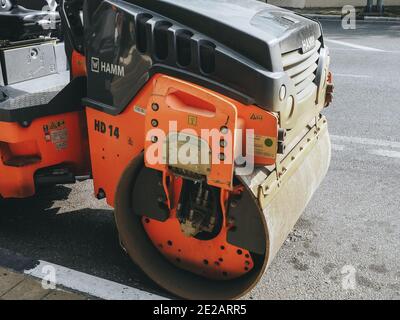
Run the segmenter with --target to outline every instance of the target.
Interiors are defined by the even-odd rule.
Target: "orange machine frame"
[[[0,122],[0,196],[4,198],[25,198],[35,195],[35,190],[34,175],[37,170],[58,165],[62,165],[70,167],[76,175],[84,175],[88,174],[89,168],[89,161],[87,151],[88,145],[85,119],[83,111],[79,112],[73,112],[40,118],[35,120],[26,128],[17,123]]]
[[[152,115],[151,104],[155,101],[162,105],[167,104],[167,96],[178,91],[185,93],[188,98],[184,103],[188,104],[193,103],[201,104],[207,101],[215,102],[215,109],[219,109],[221,103],[226,105],[227,110],[233,114],[231,129],[242,128],[254,129],[254,136],[269,138],[273,144],[269,147],[270,153],[266,156],[255,156],[255,163],[261,165],[271,165],[275,163],[277,151],[278,123],[277,116],[256,106],[247,106],[205,88],[161,74],[152,77],[121,114],[116,116],[108,114],[90,107],[86,108],[93,180],[96,194],[106,196],[108,204],[114,207],[115,194],[120,177],[130,161],[139,155],[152,142],[146,141],[146,133],[151,125]],[[198,126],[192,127],[197,130],[209,127],[208,119],[202,119],[201,110],[190,108],[178,111],[168,110],[169,117],[160,120],[160,124],[176,117],[182,116],[174,120],[188,124],[188,115],[194,115],[198,120]],[[224,168],[224,179],[215,178],[213,185],[226,189],[231,189],[231,182],[233,178],[233,164],[229,166],[221,164]],[[162,171],[167,171],[166,166],[157,165],[152,168]],[[160,126],[161,130],[168,127]],[[224,117],[223,122],[227,122]]]
[[[36,190],[34,178],[36,172],[41,169],[61,165],[72,170],[75,175],[88,175],[90,171],[90,158],[89,160],[86,120],[84,111],[76,111],[57,115],[45,116],[34,120],[27,128],[15,122],[0,122],[0,198],[26,198],[34,195]],[[86,76],[86,68],[85,57],[81,54],[74,50],[72,54],[71,73],[73,78]]]

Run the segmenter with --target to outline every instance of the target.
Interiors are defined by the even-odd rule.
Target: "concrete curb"
[[[381,17],[369,16],[365,16],[363,17],[357,17],[357,21],[381,22],[393,22],[400,23],[400,17]],[[333,15],[313,14],[302,14],[305,16],[319,20],[341,20],[343,16],[339,15]]]

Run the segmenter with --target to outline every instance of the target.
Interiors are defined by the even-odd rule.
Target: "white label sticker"
[[[135,112],[142,115],[146,115],[146,110],[143,108],[139,106],[134,106],[134,112]]]

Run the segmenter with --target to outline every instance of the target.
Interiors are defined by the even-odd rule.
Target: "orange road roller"
[[[232,299],[242,296],[254,286],[273,259],[327,172],[330,163],[331,149],[326,119],[320,113],[331,101],[332,83],[329,68],[329,55],[319,23],[285,10],[254,0],[227,1],[219,0],[146,0],[116,1],[86,1],[84,12],[85,53],[87,66],[87,97],[83,100],[86,108],[92,169],[96,194],[115,207],[115,217],[122,244],[131,258],[156,283],[177,296],[192,299]]]
[[[57,144],[46,141],[46,135],[28,143],[54,144],[55,154],[65,157],[63,163],[77,164],[77,168],[87,169],[89,161],[97,199],[106,198],[108,203],[115,208],[115,218],[122,246],[133,261],[156,283],[178,297],[189,299],[235,299],[245,294],[255,286],[271,262],[326,174],[330,163],[331,147],[326,118],[320,113],[332,101],[333,89],[332,76],[329,69],[329,52],[319,23],[286,10],[253,0],[226,1],[222,0],[92,0],[88,1],[63,0],[59,8],[65,32],[65,45],[73,79],[85,79],[84,110],[86,129],[80,123],[80,112],[67,114],[77,117],[76,121],[59,115],[55,117],[70,126],[66,154],[57,153]],[[10,140],[2,138],[1,134],[12,129],[1,129],[0,133],[3,167],[7,163]],[[38,131],[50,121],[38,120]],[[18,121],[11,124],[20,130],[27,130]],[[31,148],[21,147],[14,150],[19,160],[18,150],[26,152]],[[29,164],[31,172],[41,172],[34,164]],[[0,167],[0,174],[7,175],[7,168]]]

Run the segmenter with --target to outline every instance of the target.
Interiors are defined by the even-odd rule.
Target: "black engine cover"
[[[301,49],[304,44],[304,39],[320,39],[322,35],[320,25],[316,22],[283,9],[253,0],[132,0],[128,1],[114,0],[101,1],[91,0],[92,5],[85,12],[85,36],[88,76],[89,83],[87,105],[112,114],[118,114],[124,110],[127,105],[153,74],[160,73],[178,77],[211,89],[246,104],[256,104],[268,110],[277,111],[284,104],[279,98],[279,88],[290,80],[283,70],[282,54],[291,51]]]

